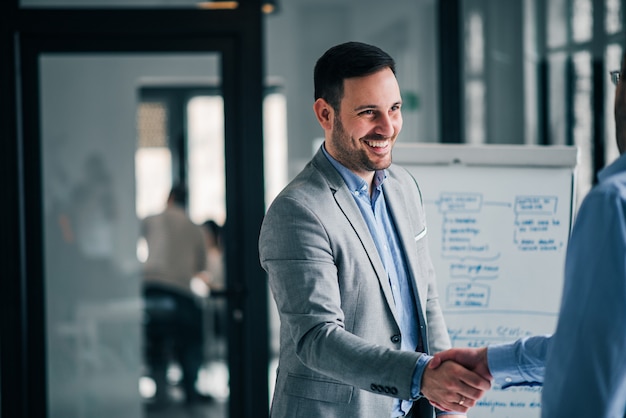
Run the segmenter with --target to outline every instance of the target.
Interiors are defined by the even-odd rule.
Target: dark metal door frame
[[[48,417],[47,402],[46,354],[42,230],[42,196],[40,126],[39,55],[51,52],[221,52],[225,121],[226,196],[228,224],[225,231],[227,243],[226,260],[230,320],[229,324],[230,418],[269,416],[268,379],[267,287],[264,274],[258,262],[258,232],[264,213],[262,114],[262,18],[259,0],[244,2],[234,11],[128,9],[120,10],[20,9],[17,0],[0,5],[0,133],[0,162],[3,186],[3,203],[0,207],[0,366],[0,415],[15,418]]]

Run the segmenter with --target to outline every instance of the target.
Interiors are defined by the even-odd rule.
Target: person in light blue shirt
[[[512,343],[477,349],[453,349],[435,356],[436,361],[430,361],[429,367],[435,367],[447,359],[452,359],[473,369],[503,387],[543,382],[542,397],[542,418],[575,417],[604,418],[621,418],[626,416],[626,133],[626,84],[620,80],[620,74],[626,70],[626,53],[620,70],[612,72],[613,81],[617,86],[615,100],[616,138],[621,157],[598,173],[598,183],[583,200],[574,224],[566,255],[564,288],[557,326],[554,335],[525,338]]]

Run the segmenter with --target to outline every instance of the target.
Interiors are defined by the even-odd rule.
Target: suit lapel
[[[371,236],[369,229],[362,216],[358,207],[354,201],[354,199],[344,188],[336,191],[335,198],[338,205],[352,226],[365,250],[372,265],[375,271],[388,304],[392,311],[397,322],[394,301],[387,273],[383,265],[376,246]]]
[[[399,325],[399,321],[396,312],[393,296],[388,278],[376,246],[371,236],[368,226],[364,220],[359,208],[341,176],[330,163],[320,149],[314,157],[314,163],[328,181],[331,188],[337,204],[354,230],[364,249],[376,274],[386,300],[395,319]]]
[[[415,222],[411,220],[409,214],[417,212],[418,208],[411,207],[405,198],[406,194],[402,192],[401,185],[393,176],[389,175],[383,186],[386,202],[394,220],[398,236],[402,244],[405,256],[408,272],[413,283],[414,296],[420,324],[426,325],[425,318],[425,312],[423,308],[426,304],[427,289],[419,289],[418,273],[417,275],[419,261],[417,257],[411,257],[410,254],[417,254],[416,241],[414,234]],[[424,343],[427,349],[427,339],[424,333],[422,337]]]

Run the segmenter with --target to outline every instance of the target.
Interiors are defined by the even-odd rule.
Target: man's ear
[[[320,98],[315,101],[313,108],[318,121],[324,130],[328,130],[332,129],[334,118],[334,110],[324,99]]]

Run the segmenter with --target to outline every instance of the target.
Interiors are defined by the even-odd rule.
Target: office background
[[[158,416],[145,408],[151,391],[142,360],[139,219],[160,209],[170,185],[181,180],[190,185],[189,212],[196,223],[212,218],[224,226],[226,286],[207,297],[207,322],[212,323],[216,305],[225,304],[227,326],[223,334],[207,326],[206,365],[200,380],[204,391],[215,397],[209,417],[261,417],[268,410],[277,350],[275,315],[257,255],[257,235],[265,208],[281,187],[300,170],[319,145],[321,132],[311,110],[313,101],[312,69],[316,59],[331,45],[353,39],[380,45],[397,60],[405,123],[400,141],[483,144],[576,145],[581,149],[576,188],[580,199],[594,183],[597,171],[615,158],[612,85],[607,72],[619,69],[624,40],[624,0],[399,0],[389,3],[367,0],[322,0],[242,1],[237,4],[183,0],[11,0],[0,5],[1,40],[0,57],[0,163],[3,186],[0,227],[0,411],[2,417]]]

